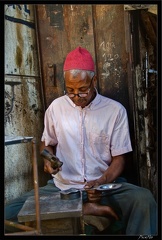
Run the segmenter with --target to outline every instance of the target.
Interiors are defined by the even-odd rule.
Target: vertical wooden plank
[[[41,4],[36,6],[37,15],[38,31],[39,44],[40,48],[41,58],[41,64],[42,70],[43,84],[45,96],[45,107],[47,107],[53,99],[61,95],[62,93],[62,74],[60,74],[60,62],[62,62],[61,48],[61,44],[59,44],[59,40],[61,33],[64,40],[64,36],[62,30],[61,32],[62,26],[63,25],[58,26],[58,20],[55,25],[54,23],[54,19],[60,19],[60,11],[62,14],[62,5],[61,5],[57,8],[52,7],[53,5],[54,4],[50,4],[44,5],[45,4]],[[57,87],[55,86],[54,81],[58,82],[57,83]],[[57,62],[57,69],[56,69],[54,64],[56,64]],[[56,75],[56,70],[57,72],[57,78]]]
[[[78,5],[64,5],[64,14],[65,30],[68,44],[66,53],[67,53],[73,49],[80,45],[81,46],[88,49],[91,53],[94,58],[94,35],[93,30],[92,11],[92,6],[90,5],[83,5],[85,4],[80,5],[76,4]]]
[[[40,43],[43,74],[44,88],[46,109],[52,101],[52,100],[62,95],[64,90],[63,68],[63,64],[66,56],[68,52],[72,50],[78,46],[86,47],[92,54],[94,57],[94,48],[92,14],[92,9],[91,5],[73,5],[51,4],[43,5],[45,4],[37,5],[37,11],[38,21],[39,35]]]
[[[140,185],[151,190],[156,200],[157,198],[157,132],[157,123],[156,119],[157,109],[157,80],[158,82],[157,73],[157,56],[156,23],[157,21],[156,16],[149,12],[142,10],[135,11],[137,10],[131,12],[132,26],[132,48],[136,50],[136,56],[133,51],[134,69],[134,96],[135,108],[135,132],[137,136],[137,147],[136,145],[139,173],[140,181]],[[135,61],[137,53],[139,56],[139,62]],[[135,23],[138,19],[138,25],[135,25]]]
[[[103,95],[113,99],[121,103],[126,108],[128,116],[131,138],[134,139],[134,130],[133,119],[131,109],[131,100],[129,103],[129,89],[131,86],[131,82],[128,78],[128,54],[126,50],[125,28],[124,15],[124,6],[117,4],[109,4],[105,5],[93,5],[94,32],[95,42],[97,69],[99,86],[98,87],[99,92]],[[124,174],[128,181],[133,182],[137,182],[136,169],[133,162],[133,152],[127,154],[127,162]]]
[[[94,8],[95,33],[96,51],[97,61],[97,65],[99,81],[99,89],[100,93],[106,96],[114,99],[120,102],[129,110],[128,97],[128,90],[127,67],[128,57],[125,48],[125,42],[124,19],[124,10],[123,5],[119,5],[115,4],[113,5],[108,4],[106,5],[95,5]]]

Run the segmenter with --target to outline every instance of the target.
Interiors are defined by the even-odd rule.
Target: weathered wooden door
[[[96,70],[98,78],[98,92],[106,96],[121,102],[125,107],[127,109],[129,121],[133,148],[135,152],[138,139],[135,138],[135,133],[134,128],[135,124],[134,120],[133,111],[137,111],[133,107],[133,90],[132,79],[129,78],[130,54],[126,44],[125,25],[125,18],[124,5],[115,4],[99,5],[77,4],[73,5],[51,4],[42,4],[36,5],[37,27],[38,39],[40,55],[44,93],[45,110],[54,99],[62,95],[64,90],[63,65],[65,58],[68,52],[79,46],[87,48],[91,53],[96,63]],[[136,183],[138,182],[137,161],[136,157],[134,157],[133,153],[128,154],[127,169],[127,176],[129,180]]]
[[[79,46],[87,48],[91,53],[96,63],[96,70],[98,77],[98,92],[106,96],[121,102],[127,110],[130,124],[131,137],[133,143],[134,135],[131,106],[129,101],[130,89],[127,72],[128,56],[126,49],[124,23],[124,5],[92,5],[84,4],[80,5],[45,4],[36,5],[37,27],[40,56],[44,94],[45,110],[54,99],[62,95],[64,90],[63,65],[65,58],[68,52]],[[130,155],[128,153],[127,176],[132,181],[137,181],[136,164],[133,160],[132,152]]]
[[[136,159],[138,159],[138,168],[140,183],[140,185],[150,189],[153,193],[157,200],[157,190],[158,192],[157,184],[158,180],[157,169],[157,123],[157,84],[158,80],[157,63],[157,48],[158,50],[157,41],[157,8],[147,9],[147,6],[136,9],[136,5],[129,11],[130,23],[131,28],[129,31],[131,40],[130,47],[131,65],[133,93],[134,98],[133,111],[135,128],[134,128],[136,147]],[[154,9],[154,11],[150,10]]]
[[[129,112],[127,68],[128,56],[126,52],[124,26],[124,9],[123,5],[90,5],[84,4],[80,5],[78,4],[74,5],[50,4],[45,5],[41,3],[40,5],[36,5],[38,25],[38,30],[43,79],[45,99],[45,108],[49,105],[53,99],[62,95],[64,89],[63,70],[63,64],[67,53],[78,46],[86,47],[91,53],[96,63],[96,69],[98,76],[98,91],[102,94],[113,98],[123,103]]]

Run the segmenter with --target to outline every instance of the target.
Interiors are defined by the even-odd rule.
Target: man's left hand
[[[84,187],[85,191],[86,190],[88,197],[89,202],[99,202],[101,198],[102,194],[101,195],[101,191],[94,189],[92,188],[98,187],[100,185],[96,180],[94,181],[87,182],[85,186]]]

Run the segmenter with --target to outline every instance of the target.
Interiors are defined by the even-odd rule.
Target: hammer
[[[51,165],[53,169],[60,168],[63,164],[64,163],[60,161],[59,158],[58,158],[53,154],[52,154],[46,149],[45,149],[41,152],[41,156],[42,156],[46,159],[51,162]]]

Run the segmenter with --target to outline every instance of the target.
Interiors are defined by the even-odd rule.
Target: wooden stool
[[[84,233],[84,225],[82,211],[82,197],[78,198],[79,199],[68,200],[64,200],[60,198],[60,193],[53,193],[55,194],[41,196],[39,201],[40,203],[40,214],[41,226],[42,234],[45,235],[79,235]],[[18,221],[20,222],[24,222],[26,226],[35,227],[36,223],[35,204],[34,197],[32,196],[27,199],[23,206],[18,215]]]

